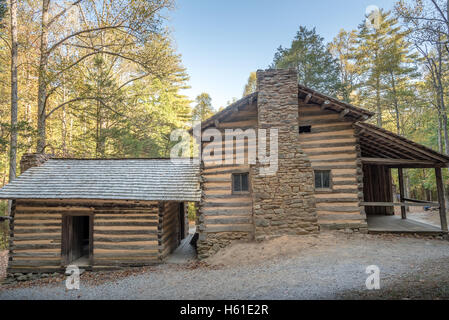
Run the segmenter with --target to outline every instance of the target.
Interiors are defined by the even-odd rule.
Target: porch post
[[[405,190],[404,187],[403,170],[402,168],[398,168],[398,175],[400,194],[400,202],[403,203],[404,203]],[[401,215],[402,219],[407,219],[406,212],[406,208],[407,207],[401,206]]]
[[[446,214],[446,208],[444,192],[444,188],[442,176],[441,168],[435,168],[435,172],[437,188],[438,197],[439,205],[439,211],[440,215],[441,227],[442,231],[448,231],[447,219]]]

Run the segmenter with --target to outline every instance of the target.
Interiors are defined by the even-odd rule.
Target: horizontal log
[[[158,222],[157,221],[151,222],[140,222],[132,221],[134,222],[128,221],[109,221],[105,222],[101,221],[96,221],[95,219],[94,224],[94,226],[157,226],[158,224]]]
[[[94,242],[94,250],[98,249],[115,250],[155,250],[159,249],[157,244],[153,245],[128,245],[104,244],[96,242],[95,244]]]
[[[95,219],[96,221],[105,220],[146,220],[155,221],[159,220],[157,215],[95,215]]]
[[[35,221],[46,220],[50,220],[53,222],[60,222],[62,219],[62,215],[60,215],[58,216],[53,214],[49,216],[44,216],[37,214],[31,214],[28,212],[25,214],[23,214],[16,212],[14,219],[16,221],[28,220]]]
[[[110,253],[112,252],[104,253],[94,253],[94,261],[98,259],[119,258],[123,258],[130,257],[128,258],[145,257],[154,257],[158,256],[158,252],[152,251],[154,252],[116,252]]]
[[[252,201],[253,200],[249,197],[251,196],[249,192],[245,192],[247,193],[229,194],[212,194],[206,195],[208,196],[204,198],[204,201],[207,201],[217,199],[235,199],[240,201],[241,203],[242,199],[247,199],[247,200],[250,204]]]
[[[151,237],[148,236],[144,237],[102,237],[94,236],[94,242],[129,242],[148,241],[157,241],[158,238],[156,234],[155,235],[151,235]]]
[[[61,234],[57,233],[59,234],[47,235],[43,234],[33,235],[16,235],[15,237],[11,238],[11,240],[16,241],[20,241],[39,240],[60,240],[61,238]]]
[[[312,161],[312,165],[313,169],[318,170],[325,170],[342,169],[357,169],[357,166],[355,165],[329,165],[325,166],[321,165],[315,165]]]
[[[318,143],[312,144],[302,145],[302,148],[307,149],[318,149],[329,148],[342,147],[355,146],[356,144],[356,142],[338,142],[334,143]]]
[[[15,227],[52,227],[52,226],[56,227],[61,226],[61,222],[52,223],[32,222],[21,222],[15,221],[14,224]]]
[[[29,258],[36,257],[50,257],[48,258],[60,257],[62,253],[58,252],[37,252],[29,251],[27,252],[15,252],[10,255],[13,257],[31,257]]]
[[[326,189],[316,189],[315,192],[317,194],[332,194],[349,193],[353,193],[355,194],[359,192],[358,189],[334,189],[330,190]]]
[[[10,267],[11,266],[17,267],[26,266],[36,266],[34,267],[41,266],[57,266],[61,265],[61,259],[55,259],[53,260],[14,260],[9,262]]]
[[[46,244],[15,244],[12,247],[13,250],[24,250],[43,249],[56,249],[61,248],[61,244],[59,243],[50,243]]]
[[[339,131],[343,131],[353,129],[351,124],[347,124],[343,125],[329,126],[320,127],[316,127],[312,125],[311,129],[311,133],[322,133],[327,132],[338,133]]]
[[[300,142],[319,141],[339,140],[340,139],[354,139],[354,135],[346,134],[340,135],[336,134],[323,136],[311,136],[310,137],[311,133],[305,133],[300,135],[300,138],[301,136]]]
[[[14,228],[14,233],[17,234],[24,234],[49,233],[61,233],[61,228],[49,228],[39,229],[34,228],[26,229]]]
[[[217,175],[225,174],[240,173],[247,173],[249,172],[249,168],[247,167],[239,169],[234,169],[220,170],[211,172],[203,171],[203,176],[208,177],[206,176]]]
[[[99,234],[108,235],[153,235],[157,234],[157,230],[108,230],[94,229],[94,235],[101,235]]]
[[[312,156],[331,155],[345,155],[356,154],[355,148],[350,148],[352,149],[344,150],[329,150],[325,151],[321,150],[317,151],[306,151],[306,153],[308,156]],[[307,149],[306,146],[302,145],[300,146],[304,149]],[[355,146],[356,145],[352,146],[355,147]]]
[[[304,126],[318,124],[329,124],[334,125],[337,123],[344,123],[351,124],[349,122],[336,118],[338,119],[316,119],[306,120],[300,119],[299,124],[300,126]]]
[[[56,266],[52,266],[38,267],[40,266],[32,267],[22,267],[12,266],[10,265],[7,270],[8,273],[31,273],[29,272],[36,273],[45,273],[62,272],[65,270],[60,265]]]

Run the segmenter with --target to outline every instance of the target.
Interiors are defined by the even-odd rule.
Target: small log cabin
[[[323,228],[354,230],[367,233],[369,217],[391,215],[395,206],[401,206],[401,218],[406,220],[406,206],[423,205],[405,197],[402,168],[433,168],[436,176],[441,232],[447,233],[446,207],[441,169],[449,166],[449,157],[388,131],[365,122],[373,116],[371,112],[340,101],[298,84],[296,70],[267,70],[257,72],[257,92],[243,98],[202,123],[200,143],[203,157],[200,166],[189,160],[170,161],[162,159],[108,160],[48,159],[43,155],[29,154],[22,159],[22,175],[0,190],[0,199],[13,199],[9,271],[43,272],[49,270],[59,270],[67,265],[84,259],[84,264],[94,269],[112,266],[144,265],[161,262],[176,247],[187,232],[184,203],[197,202],[197,252],[200,259],[206,258],[236,240],[262,240],[285,235],[317,234]],[[400,200],[394,201],[391,168],[398,169]],[[265,143],[269,150],[265,157],[260,154],[259,145]],[[232,140],[215,139],[217,135],[233,134]],[[275,170],[269,175],[266,169],[275,164]],[[277,140],[277,149],[271,144]]]
[[[85,160],[79,159],[46,159],[44,155],[28,154],[22,160],[22,175],[2,189],[0,197],[12,199],[9,272],[42,272],[59,271],[71,264],[94,269],[104,269],[113,266],[139,266],[159,263],[178,246],[180,242],[188,233],[188,222],[184,204],[191,201],[198,201],[200,193],[198,181],[198,168],[189,161],[172,161],[168,159]]]

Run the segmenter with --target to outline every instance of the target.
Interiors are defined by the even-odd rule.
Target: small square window
[[[248,174],[249,173],[237,173],[232,175],[232,188],[233,192],[247,192],[249,191]]]
[[[315,188],[318,189],[330,189],[330,170],[315,170]]]
[[[311,133],[311,126],[301,126],[299,127],[299,131],[300,135],[302,133]]]

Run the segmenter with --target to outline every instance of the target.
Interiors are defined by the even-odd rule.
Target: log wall
[[[231,117],[224,122],[217,123],[214,128],[219,130],[222,134],[222,142],[212,142],[203,143],[202,149],[222,146],[223,153],[221,159],[225,160],[225,152],[231,148],[234,160],[232,164],[216,164],[212,159],[204,158],[201,171],[202,181],[202,200],[199,206],[199,225],[200,237],[198,243],[198,256],[203,258],[218,250],[220,246],[225,246],[232,240],[252,238],[254,229],[252,217],[252,200],[251,193],[233,194],[232,187],[232,173],[250,173],[250,168],[248,161],[248,150],[257,151],[249,147],[249,141],[255,142],[255,139],[246,139],[244,147],[238,147],[235,142],[232,147],[225,144],[225,130],[239,128],[243,130],[256,128],[257,122],[257,112],[254,104],[237,113],[239,114],[235,118]],[[245,160],[245,164],[236,164],[235,159],[242,155]]]
[[[161,261],[162,255],[172,251],[178,243],[179,217],[179,203],[171,202],[160,204],[156,201],[113,201],[91,200],[15,200],[13,208],[14,219],[11,224],[10,258],[8,272],[49,272],[62,270],[63,266],[62,248],[62,215],[93,215],[93,268],[97,269],[121,266],[134,266],[154,264]]]
[[[363,210],[359,205],[363,189],[362,172],[361,172],[358,148],[358,141],[351,122],[342,120],[337,112],[324,109],[317,105],[300,102],[299,107],[299,126],[311,126],[311,133],[300,133],[300,145],[309,158],[314,170],[331,170],[331,188],[327,190],[315,190],[316,205],[319,224],[324,227],[335,228],[366,228],[366,217]]]
[[[166,257],[178,247],[180,243],[180,223],[182,223],[179,219],[179,212],[181,203],[174,202],[161,202],[159,210],[160,221],[158,233],[159,248],[160,258],[163,259]]]

